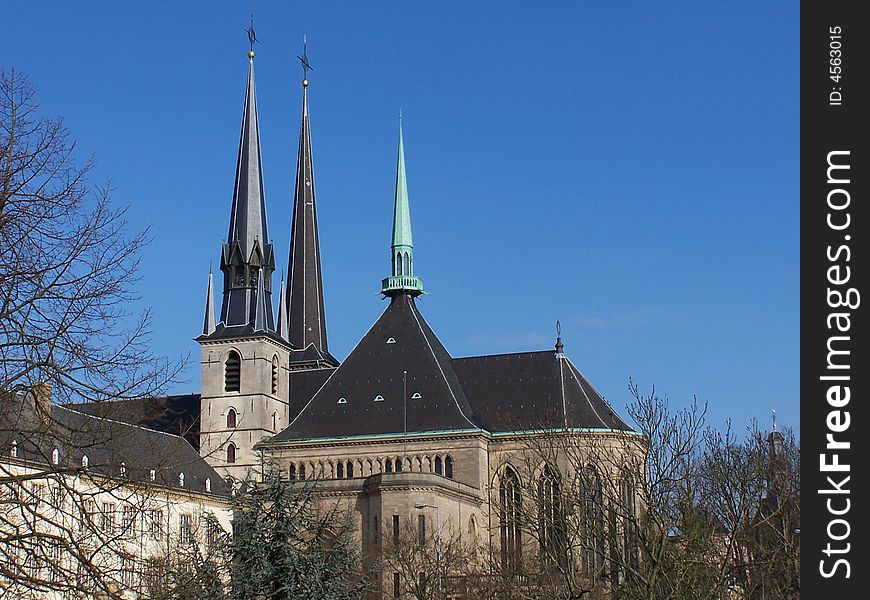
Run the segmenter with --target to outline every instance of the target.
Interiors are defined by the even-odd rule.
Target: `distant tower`
[[[406,294],[415,297],[423,293],[423,281],[414,275],[413,252],[413,245],[408,194],[406,175],[402,128],[400,119],[397,167],[391,251],[391,275],[382,280],[382,293],[387,296],[395,296],[399,294]]]
[[[307,43],[301,59],[304,74],[302,83],[303,91],[302,114],[299,138],[295,189],[288,266],[288,278],[286,298],[286,324],[282,322],[290,345],[296,350],[291,357],[292,368],[304,368],[334,366],[338,363],[328,352],[328,348],[321,269],[313,162],[309,119],[307,74],[311,67],[308,61]]]
[[[219,323],[214,323],[213,292],[210,274],[202,336],[197,338],[202,350],[202,376],[200,450],[203,457],[220,472],[241,479],[252,477],[261,464],[253,449],[253,445],[283,429],[289,423],[288,378],[290,348],[276,331],[271,300],[272,276],[275,266],[273,246],[267,232],[266,210],[260,149],[254,74],[253,28],[251,28],[248,76],[228,237],[222,248],[220,268],[223,273],[223,294]]]

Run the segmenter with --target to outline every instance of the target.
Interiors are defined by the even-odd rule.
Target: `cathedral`
[[[416,273],[404,147],[400,123],[388,275],[381,282],[381,293],[390,300],[386,309],[342,362],[329,353],[323,291],[309,113],[307,68],[302,84],[302,104],[287,281],[279,283],[277,319],[273,311],[273,282],[276,260],[267,225],[254,76],[254,55],[251,51],[228,236],[221,248],[219,291],[210,273],[202,334],[197,339],[202,351],[202,388],[200,397],[199,448],[202,457],[219,473],[240,480],[256,478],[267,463],[292,480],[316,480],[316,495],[344,511],[354,525],[365,557],[376,554],[380,537],[408,518],[475,540],[496,555],[521,554],[530,543],[520,540],[520,527],[504,522],[505,488],[518,489],[521,477],[540,477],[550,466],[526,474],[513,461],[533,432],[555,429],[602,440],[635,435],[567,357],[559,338],[552,350],[453,358],[417,306],[424,282]],[[381,585],[390,586],[388,574]]]

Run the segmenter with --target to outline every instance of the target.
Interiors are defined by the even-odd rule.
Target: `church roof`
[[[632,430],[579,372],[569,359],[554,351],[532,352],[470,357],[454,359],[453,365],[483,428],[491,432],[504,432],[559,428]]]
[[[473,419],[473,411],[453,368],[452,359],[416,308],[414,298],[406,293],[394,297],[388,307],[340,366],[334,372],[286,429],[272,439],[276,441],[311,438],[465,429],[477,429],[478,425]]]

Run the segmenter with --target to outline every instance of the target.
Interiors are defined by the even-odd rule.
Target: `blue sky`
[[[24,70],[39,89],[44,114],[64,116],[82,158],[96,157],[95,184],[110,178],[116,202],[129,205],[133,227],[150,227],[153,241],[142,260],[141,305],[152,307],[154,351],[171,356],[192,355],[186,382],[174,388],[179,393],[199,390],[198,346],[209,261],[217,263],[228,221],[247,66],[245,28],[252,10],[258,37],[256,73],[268,216],[279,268],[286,268],[301,97],[299,61],[303,33],[309,39],[311,120],[330,350],[342,359],[386,306],[376,293],[387,272],[398,113],[402,109],[417,270],[429,293],[418,305],[453,356],[551,349],[559,318],[567,355],[621,413],[629,377],[683,405],[694,395],[709,404],[709,421],[719,427],[729,418],[741,429],[754,416],[767,426],[772,405],[781,424],[799,427],[799,26],[797,2],[539,3],[519,2],[326,2],[16,3],[0,41],[0,65]]]

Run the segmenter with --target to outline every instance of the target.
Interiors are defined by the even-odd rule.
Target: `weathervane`
[[[557,338],[555,347],[557,356],[560,357],[563,353],[564,346],[561,340],[561,324],[559,320],[556,320],[556,326]]]
[[[301,62],[304,74],[303,79],[303,86],[308,86],[307,72],[310,70],[314,70],[310,64],[307,55],[307,36],[303,36],[303,52],[302,56],[296,56]]]
[[[253,12],[250,18],[250,26],[245,30],[247,33],[250,46],[249,57],[253,59],[255,52],[254,54],[253,48],[254,44],[258,42],[253,25]]]

